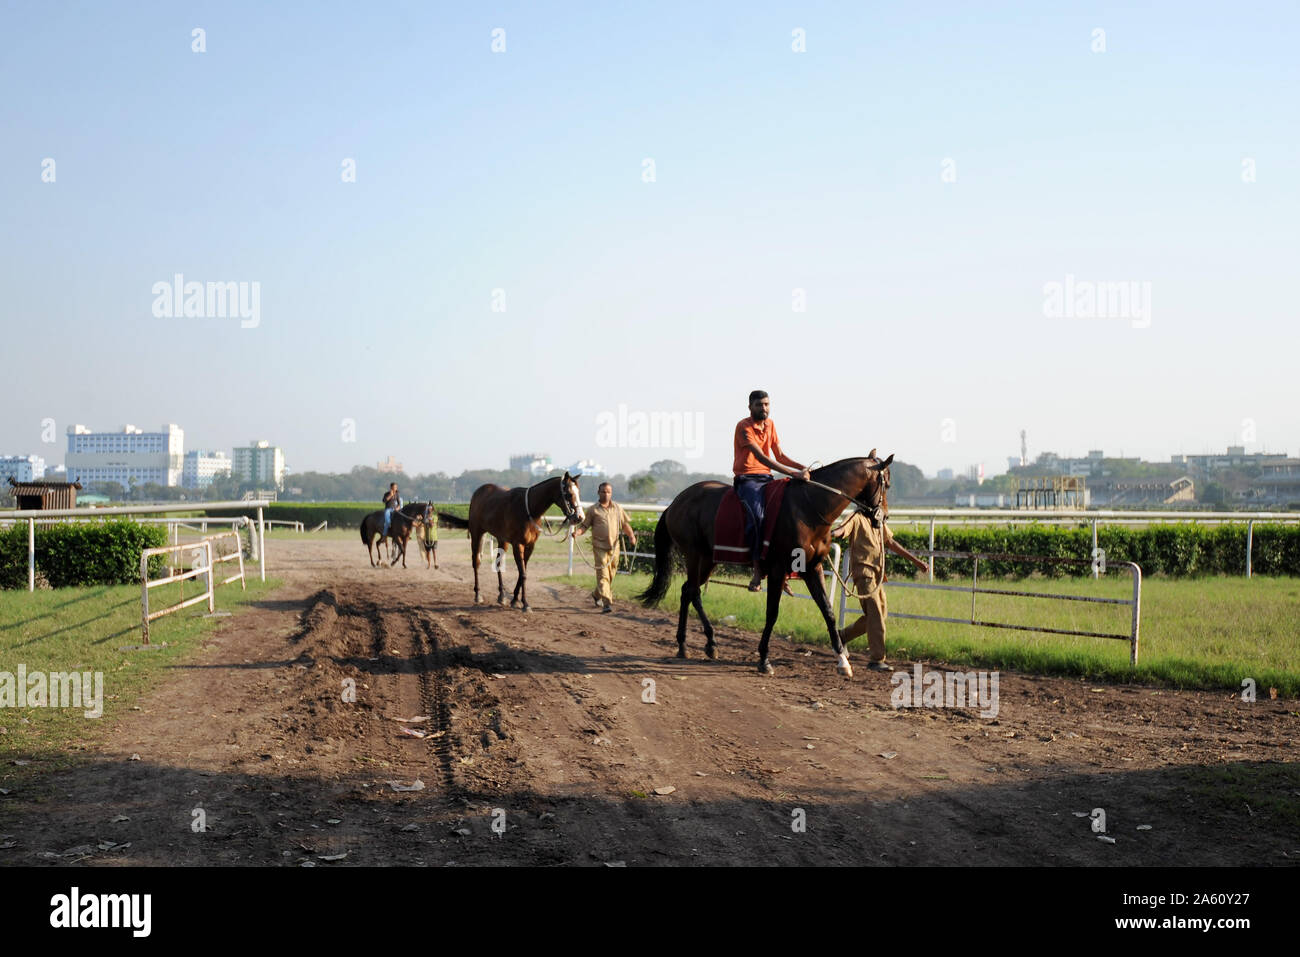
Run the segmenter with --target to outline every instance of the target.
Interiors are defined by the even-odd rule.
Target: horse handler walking
[[[617,569],[619,556],[619,533],[626,534],[631,545],[636,546],[636,537],[623,508],[612,501],[612,486],[607,481],[598,487],[599,502],[585,511],[585,516],[572,533],[574,537],[583,534],[589,527],[592,531],[592,543],[597,582],[592,594],[594,603],[598,606],[603,604],[602,613],[610,613],[612,609],[612,581]]]
[[[868,637],[868,670],[893,671],[892,667],[885,663],[885,622],[887,615],[887,604],[884,590],[886,549],[909,560],[925,573],[929,564],[915,556],[895,540],[882,517],[879,529],[874,528],[865,514],[857,510],[844,524],[838,534],[847,539],[850,549],[850,572],[863,614],[840,634],[845,644],[865,633]]]

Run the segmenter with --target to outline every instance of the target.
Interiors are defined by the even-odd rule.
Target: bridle
[[[568,499],[565,479],[562,475],[560,479],[560,489],[559,504],[566,518],[566,525],[576,523],[576,511]],[[524,490],[524,498],[525,514],[527,522],[537,527],[539,533],[545,532],[543,528],[532,516],[529,501],[529,492],[532,486],[526,486]],[[576,486],[576,479],[569,478]]]
[[[873,505],[864,502],[849,494],[825,484],[809,478],[804,481],[847,499],[850,503],[856,507],[872,522],[873,526],[878,528],[885,518],[885,512],[883,504],[885,500],[885,490],[889,487],[884,473],[887,470],[877,470],[878,480],[881,490],[881,502]],[[878,458],[867,460],[879,462]]]

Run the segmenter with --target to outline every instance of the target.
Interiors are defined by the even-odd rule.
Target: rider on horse
[[[383,527],[383,534],[386,538],[390,533],[390,525],[393,512],[399,510],[402,506],[397,483],[393,482],[383,497],[384,510]]]
[[[754,573],[748,587],[750,591],[759,592],[763,575],[759,562],[762,549],[762,533],[764,521],[764,486],[773,479],[772,470],[807,480],[811,475],[807,468],[783,453],[774,424],[770,417],[770,404],[767,392],[756,390],[749,394],[750,415],[737,424],[734,437],[734,487],[753,524],[753,549]]]

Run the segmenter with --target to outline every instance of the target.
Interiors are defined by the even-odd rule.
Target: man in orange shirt
[[[767,392],[756,390],[749,395],[750,416],[737,423],[734,439],[734,487],[747,511],[754,530],[753,543],[754,575],[748,587],[752,591],[759,591],[763,575],[759,563],[762,546],[762,532],[764,520],[763,487],[773,479],[772,470],[807,480],[811,476],[808,469],[783,453],[774,424],[770,417],[770,404]]]

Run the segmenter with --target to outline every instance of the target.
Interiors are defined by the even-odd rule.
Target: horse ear
[[[873,447],[869,453],[867,457],[872,459],[876,458],[877,449]]]
[[[880,464],[879,468],[883,471],[884,469],[889,467],[894,459],[894,454],[892,454]]]

